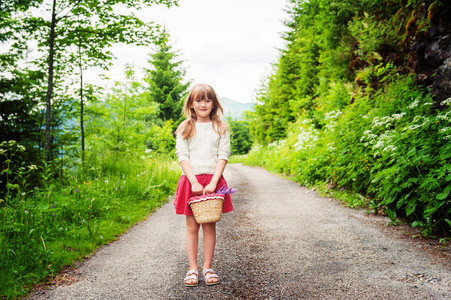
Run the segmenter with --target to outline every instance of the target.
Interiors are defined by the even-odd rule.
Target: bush
[[[325,114],[321,129],[316,128],[310,121],[300,119],[289,127],[287,138],[270,144],[266,147],[255,145],[248,155],[248,161],[252,164],[262,165],[272,171],[292,175],[295,180],[306,186],[327,182],[332,187],[340,187],[368,196],[372,201],[373,209],[383,208],[388,212],[393,212],[411,219],[414,226],[420,226],[425,235],[432,235],[436,230],[445,235],[450,235],[451,225],[451,142],[451,112],[450,108],[440,111],[435,109],[430,94],[415,86],[413,77],[408,76],[403,78],[399,77],[386,87],[385,91],[370,95],[364,94],[356,95],[355,103],[340,110],[331,111]],[[441,105],[451,104],[449,99]]]
[[[108,151],[89,157],[86,164],[92,166],[83,173],[76,173],[68,178],[68,184],[63,185],[49,178],[49,183],[46,188],[27,191],[22,184],[18,185],[0,205],[0,297],[12,298],[21,296],[31,289],[34,284],[46,280],[51,277],[63,267],[83,258],[100,245],[108,243],[138,221],[143,220],[148,214],[167,200],[169,194],[174,193],[180,172],[180,168],[174,160],[166,155],[162,155],[151,157],[148,153],[116,152]],[[23,172],[16,181],[22,183],[28,180],[27,173]],[[1,153],[9,155],[11,150],[3,148]]]

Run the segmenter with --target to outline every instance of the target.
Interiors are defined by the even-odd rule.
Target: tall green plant
[[[182,66],[183,62],[178,60],[178,53],[172,49],[169,39],[169,35],[165,29],[161,35],[162,42],[156,46],[156,50],[151,55],[148,61],[151,66],[149,69],[145,68],[145,75],[144,80],[147,85],[148,96],[151,102],[158,104],[158,117],[164,122],[171,120],[173,121],[173,129],[175,130],[182,121],[182,110],[184,102],[183,98],[187,92],[190,82],[184,82],[186,71]]]

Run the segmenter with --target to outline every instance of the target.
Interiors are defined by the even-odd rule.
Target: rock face
[[[434,7],[435,2],[429,5],[423,5],[419,15],[419,20],[429,20],[431,26],[425,31],[417,31],[413,40],[409,54],[410,60],[413,64],[413,68],[417,76],[418,83],[422,84],[430,88],[438,105],[442,101],[451,97],[451,19],[449,18],[450,8],[445,9],[438,7]]]

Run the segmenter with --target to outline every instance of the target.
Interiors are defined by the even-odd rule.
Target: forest
[[[174,131],[183,119],[181,113],[183,101],[192,82],[186,78],[186,66],[172,46],[170,32],[156,24],[144,22],[133,14],[119,14],[112,8],[118,4],[134,10],[149,5],[177,6],[174,0],[125,0],[103,1],[101,7],[96,0],[8,0],[0,2],[0,164],[0,298],[16,298],[27,294],[38,284],[45,284],[65,268],[90,255],[95,248],[108,243],[163,204],[174,191],[180,171],[174,155]],[[286,42],[270,72],[256,89],[255,110],[246,114],[245,120],[227,119],[232,132],[232,153],[246,164],[261,166],[271,171],[285,174],[302,185],[332,192],[349,206],[366,208],[368,212],[386,214],[393,226],[407,219],[426,236],[438,238],[444,244],[450,241],[451,227],[451,88],[451,37],[450,6],[447,1],[417,0],[288,0],[286,9],[289,16],[285,21],[286,30],[281,36]],[[127,66],[122,79],[108,91],[85,80],[87,70],[95,66],[107,70],[114,64],[114,55],[108,50],[115,42],[149,47],[148,65],[143,68],[145,78],[137,79],[135,66]]]

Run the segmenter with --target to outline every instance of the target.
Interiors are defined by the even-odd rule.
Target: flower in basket
[[[222,186],[222,187],[215,191],[216,192],[211,194],[207,194],[191,197],[189,200],[188,205],[199,202],[212,199],[220,199],[224,200],[225,195],[234,193],[238,190],[231,188],[227,188],[226,186]]]
[[[225,195],[230,194],[236,193],[235,192],[238,190],[231,188],[229,189],[225,186],[223,186],[214,193],[219,194]]]

